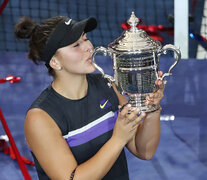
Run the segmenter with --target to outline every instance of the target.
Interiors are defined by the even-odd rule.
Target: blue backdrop
[[[165,95],[162,104],[163,110],[161,115],[175,115],[175,121],[161,121],[161,137],[159,146],[155,155],[150,161],[145,161],[137,159],[126,150],[128,160],[128,164],[131,180],[150,180],[154,179],[159,180],[179,180],[183,179],[194,180],[205,180],[207,177],[207,126],[207,115],[206,111],[207,101],[207,73],[206,69],[207,65],[207,60],[200,61],[194,59],[180,60],[180,62],[173,71],[173,76],[167,78],[168,82],[165,89]],[[0,78],[3,78],[10,74],[21,77],[20,83],[10,84],[9,82],[0,84],[0,106],[4,114],[10,129],[21,154],[32,160],[30,153],[25,143],[24,134],[24,120],[27,109],[32,102],[47,85],[51,82],[51,78],[47,74],[47,69],[43,64],[36,66],[30,61],[26,59],[26,53],[1,53],[0,54]],[[13,179],[18,180],[23,179],[21,172],[16,161],[11,159],[8,155],[0,153],[0,179],[5,180]],[[106,73],[113,74],[112,70],[111,59],[108,57],[97,56],[97,63],[105,69]],[[172,58],[161,57],[160,68],[165,72],[173,62]],[[27,166],[32,179],[38,179],[34,167]],[[5,134],[4,130],[0,123],[0,135]]]

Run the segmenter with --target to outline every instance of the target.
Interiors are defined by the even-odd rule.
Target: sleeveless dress
[[[86,161],[96,154],[103,145],[109,140],[112,135],[114,125],[117,118],[118,112],[118,99],[113,89],[108,87],[107,84],[108,81],[99,74],[87,74],[88,87],[88,91],[86,96],[81,99],[77,100],[71,100],[66,98],[59,94],[49,85],[32,104],[30,109],[35,108],[39,108],[43,110],[48,113],[58,126],[62,133],[63,138],[65,139],[73,154],[78,164],[80,164]],[[110,170],[105,176],[102,180],[129,180],[127,164],[126,157],[123,149],[120,155],[115,163]],[[40,180],[48,180],[49,178],[41,167],[34,154],[32,153],[34,160],[36,169]]]

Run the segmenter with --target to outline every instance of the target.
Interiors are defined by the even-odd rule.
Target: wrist
[[[123,140],[119,138],[114,135],[113,134],[109,141],[111,141],[112,144],[118,146],[116,147],[124,148],[124,146],[128,143]]]
[[[162,107],[159,105],[158,104],[158,109],[154,112],[161,112],[162,111]]]
[[[156,110],[152,111],[153,112],[148,112],[146,113],[146,117],[147,119],[151,117],[157,116],[161,116],[160,115],[162,108],[160,105],[158,105]]]
[[[162,107],[160,105],[155,105],[158,107],[153,111],[148,113],[160,113],[162,111]]]

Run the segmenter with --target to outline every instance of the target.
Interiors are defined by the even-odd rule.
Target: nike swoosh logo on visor
[[[71,23],[72,19],[70,19],[66,22],[64,23],[67,25],[69,25]]]

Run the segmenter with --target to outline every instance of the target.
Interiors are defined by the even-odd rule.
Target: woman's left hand
[[[156,80],[155,84],[156,84],[158,88],[155,92],[151,93],[149,93],[146,97],[146,99],[145,104],[148,105],[154,104],[155,105],[160,105],[160,101],[161,101],[164,95],[164,89],[165,85],[164,85],[163,81],[159,80]],[[163,74],[162,71],[159,71],[158,73],[159,77],[162,77]]]

